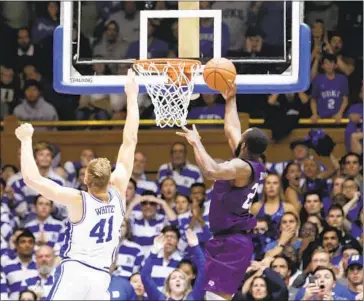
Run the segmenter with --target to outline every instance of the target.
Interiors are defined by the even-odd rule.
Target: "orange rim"
[[[159,71],[164,70],[165,65],[168,63],[172,66],[178,66],[182,63],[186,64],[185,65],[184,68],[186,69],[184,70],[191,68],[196,65],[201,66],[201,62],[197,60],[189,59],[165,59],[161,58],[163,59],[152,59],[140,60],[136,60],[133,65],[141,65],[144,67],[148,66],[154,63],[154,64]]]

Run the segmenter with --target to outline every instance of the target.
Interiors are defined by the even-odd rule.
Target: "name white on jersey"
[[[80,222],[72,223],[69,219],[66,224],[65,241],[60,253],[62,257],[81,261],[92,266],[108,271],[113,261],[120,238],[120,230],[125,214],[120,195],[114,188],[108,188],[109,202],[105,203],[90,194],[86,192],[81,191],[83,202],[83,216]]]

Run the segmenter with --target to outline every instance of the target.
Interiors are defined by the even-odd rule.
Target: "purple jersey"
[[[244,187],[236,187],[232,185],[231,181],[223,180],[216,181],[212,192],[212,196],[209,215],[209,219],[211,231],[215,234],[227,231],[235,232],[246,231],[250,230],[256,226],[256,219],[249,212],[253,199],[257,192],[259,185],[263,183],[266,175],[266,171],[263,165],[259,162],[245,160],[252,168],[253,181],[248,185]]]
[[[343,96],[347,96],[349,91],[348,80],[346,76],[342,74],[337,73],[333,79],[331,80],[327,78],[326,74],[320,74],[313,80],[312,87],[312,97],[316,100],[317,104],[317,108],[318,114],[321,118],[329,118],[334,116],[339,111],[342,104]]]

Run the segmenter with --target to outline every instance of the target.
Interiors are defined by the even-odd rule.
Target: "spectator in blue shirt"
[[[346,274],[348,282],[348,288],[350,300],[352,300],[362,291],[363,281],[363,257],[359,255],[354,255],[348,260],[348,265],[346,270]]]
[[[147,259],[141,272],[142,280],[148,296],[150,300],[202,300],[204,296],[204,292],[203,288],[205,280],[204,265],[204,256],[199,246],[197,235],[190,229],[186,232],[186,236],[193,255],[193,259],[197,266],[199,272],[197,275],[193,288],[192,287],[188,277],[181,269],[175,269],[170,273],[165,282],[165,288],[164,293],[161,292],[151,276],[152,269],[157,259],[157,254],[164,249],[167,242],[165,235],[162,234],[155,238],[151,254]]]
[[[345,298],[340,296],[339,296],[334,292],[334,288],[336,283],[336,277],[334,272],[331,268],[319,266],[314,272],[315,281],[309,284],[305,290],[305,294],[301,300],[349,300]]]

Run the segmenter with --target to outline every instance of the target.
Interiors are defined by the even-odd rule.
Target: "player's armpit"
[[[118,163],[117,163],[114,171],[112,172],[110,180],[111,185],[116,189],[117,189],[121,196],[125,195],[126,190],[129,180],[130,176],[127,170],[124,166],[124,164]]]
[[[251,174],[251,168],[249,164],[239,159],[233,159],[233,160],[215,165],[212,169],[207,170],[206,174],[210,177],[216,180],[236,180],[236,179],[249,181]]]

